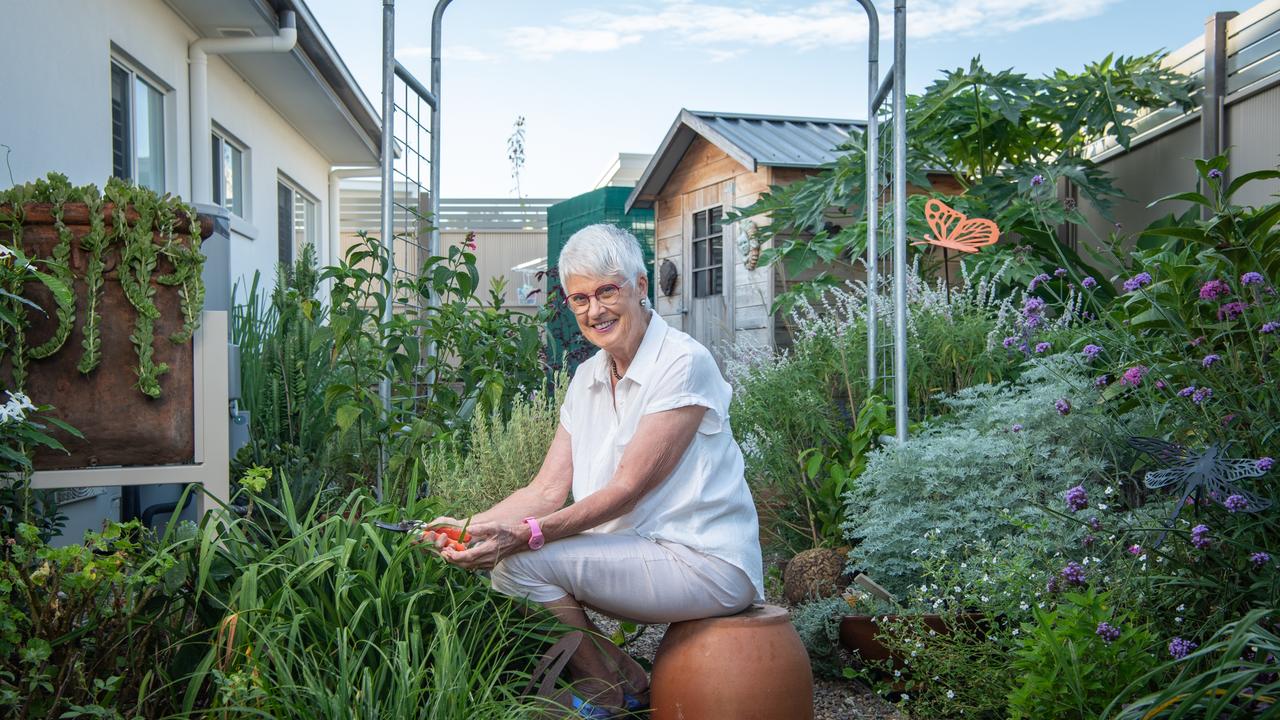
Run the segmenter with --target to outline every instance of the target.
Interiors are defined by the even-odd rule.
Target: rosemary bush
[[[550,390],[535,390],[527,396],[517,396],[510,406],[508,419],[497,412],[489,414],[478,413],[473,416],[465,447],[450,443],[423,450],[431,494],[445,504],[456,517],[466,517],[485,510],[517,489],[528,484],[539,470],[559,426],[559,413],[568,385],[567,375],[562,372],[555,377]]]

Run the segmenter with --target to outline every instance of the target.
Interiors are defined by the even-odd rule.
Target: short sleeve
[[[729,403],[731,398],[731,388],[721,375],[718,367],[709,353],[704,350],[680,355],[655,377],[648,395],[643,414],[650,414],[692,405],[702,406],[707,409],[698,429],[701,434],[710,435],[720,432],[727,424]]]
[[[583,412],[584,402],[582,398],[587,385],[589,385],[592,372],[591,363],[595,361],[590,359],[580,365],[577,372],[571,378],[559,411],[560,424],[572,436],[575,432],[573,419]]]

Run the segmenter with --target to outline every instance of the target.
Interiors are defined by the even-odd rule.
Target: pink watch
[[[522,520],[531,527],[531,536],[528,542],[529,550],[537,550],[543,547],[545,543],[544,537],[537,520],[535,517],[529,516]]]

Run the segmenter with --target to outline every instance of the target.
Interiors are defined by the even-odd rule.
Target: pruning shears
[[[380,521],[374,521],[375,526],[388,531],[421,535],[425,532],[432,529],[426,522],[419,520],[405,520],[397,523],[388,523]],[[438,529],[433,531],[444,535],[450,539],[449,547],[459,551],[467,550],[466,543],[470,541],[470,534],[460,529],[450,526]]]
[[[379,521],[374,522],[375,526],[387,531],[405,533],[420,533],[427,529],[427,525],[424,521],[418,520],[407,520],[396,523],[390,523]]]

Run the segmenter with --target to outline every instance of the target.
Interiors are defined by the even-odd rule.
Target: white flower
[[[1174,618],[1175,622],[1180,624],[1184,621],[1182,617],[1176,617]]]
[[[980,597],[981,602],[985,603],[989,602],[989,597],[984,595]]]
[[[1179,612],[1183,612],[1185,609],[1185,604],[1181,604],[1175,609]]]
[[[955,695],[954,691],[949,689],[946,693],[946,697],[949,699],[954,699]]]
[[[9,248],[3,245],[0,245],[0,259],[6,258],[14,256],[14,252]]]
[[[1104,490],[1104,494],[1108,496],[1112,495],[1114,493],[1114,489],[1111,485],[1107,485]]]
[[[1025,611],[1029,610],[1029,604],[1024,601],[1019,604],[1019,606],[1020,610]]]
[[[901,676],[901,671],[899,670],[895,670],[894,673],[895,678],[900,678]]]
[[[1016,636],[1020,634],[1020,629],[1015,627],[1012,631],[1012,635]]]
[[[1097,508],[1101,511],[1105,511],[1109,508],[1108,507],[1105,503],[1099,503]]]
[[[21,392],[15,393],[11,391],[5,391],[11,399],[10,402],[15,404],[22,409],[35,410],[36,408],[32,403],[28,396]]]
[[[910,700],[910,697],[908,693],[903,693],[901,696],[901,700],[902,702],[906,702]]]
[[[1145,562],[1147,559],[1147,554],[1143,553],[1145,554],[1140,555],[1139,560],[1140,561]]]

